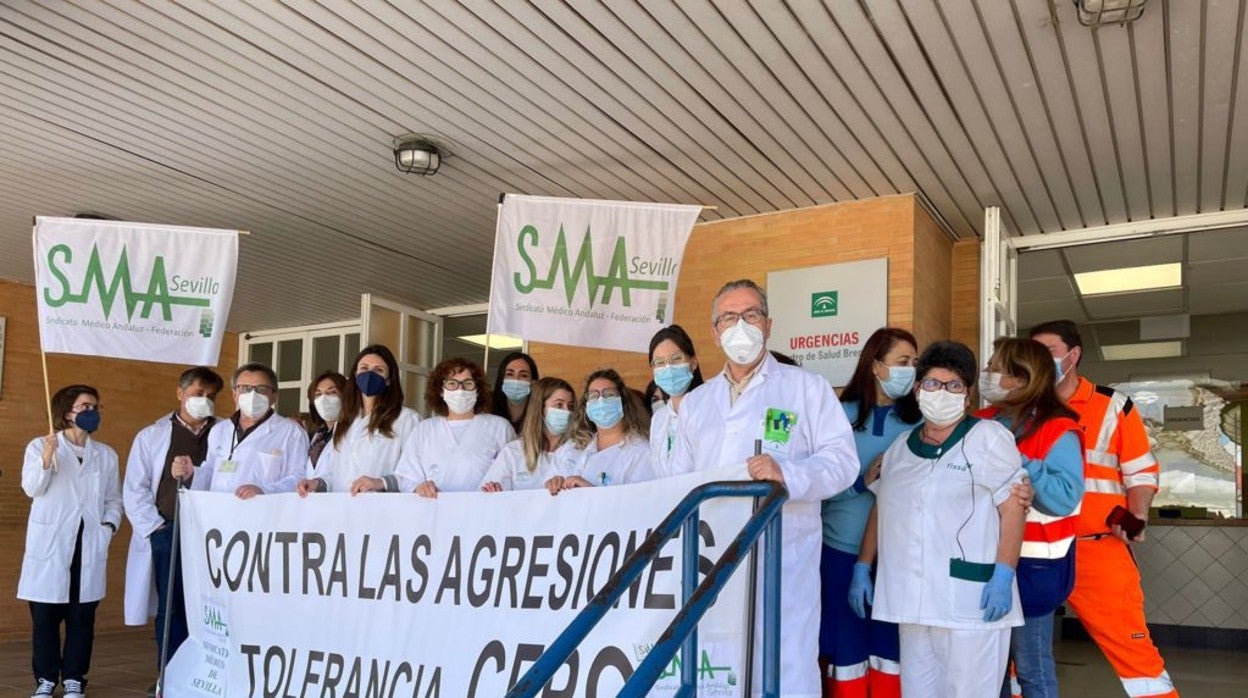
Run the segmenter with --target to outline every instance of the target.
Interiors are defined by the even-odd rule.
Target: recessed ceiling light
[[[523,347],[523,340],[519,338],[495,334],[479,334],[473,335],[458,336],[456,339],[475,345],[484,347],[488,346],[491,349],[518,349]]]
[[[1182,357],[1182,341],[1163,341],[1142,343],[1111,345],[1102,345],[1101,350],[1104,360],[1111,361]]]
[[[1121,268],[1074,274],[1080,294],[1084,296],[1181,287],[1182,281],[1182,263],[1174,263]]]

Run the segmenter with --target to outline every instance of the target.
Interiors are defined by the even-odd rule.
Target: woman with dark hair
[[[404,405],[404,396],[397,360],[386,346],[378,344],[362,348],[354,361],[354,380],[347,383],[336,427],[332,437],[332,448],[327,448],[318,461],[311,478],[302,480],[296,488],[301,497],[311,492],[349,492],[354,495],[362,492],[387,490],[387,477],[392,476],[406,447],[408,438],[420,421],[420,415]]]
[[[26,532],[26,544],[16,597],[29,602],[32,625],[32,665],[36,696],[51,696],[59,680],[67,698],[83,698],[91,659],[96,609],[105,592],[108,547],[122,517],[122,498],[117,455],[112,448],[89,437],[100,425],[99,395],[95,388],[85,385],[70,385],[57,391],[51,401],[54,432],[33,439],[26,447],[22,471],[22,489],[32,500]]]
[[[675,440],[680,405],[685,395],[700,386],[704,382],[692,340],[679,324],[661,328],[652,338],[649,345],[649,361],[653,372],[654,382],[661,391],[668,396],[666,404],[656,407],[650,419],[650,447],[655,473],[661,476],[671,475],[667,467]]]
[[[1018,571],[1018,584],[1024,619],[1023,626],[1012,630],[1010,648],[1022,694],[1028,698],[1055,698],[1059,692],[1052,650],[1053,614],[1073,589],[1075,576],[1075,528],[1084,491],[1083,454],[1077,416],[1056,394],[1056,367],[1046,347],[1035,340],[1002,337],[994,342],[994,352],[979,382],[980,395],[993,406],[979,411],[977,417],[995,420],[1011,430],[1035,492],[1033,507],[1028,511]]]
[[[541,488],[554,471],[554,454],[565,441],[575,398],[572,386],[561,378],[545,377],[534,382],[520,437],[506,444],[482,479],[481,490],[487,492]]]
[[[654,479],[655,475],[651,461],[644,407],[639,396],[627,387],[618,373],[612,369],[603,369],[590,374],[586,380],[584,391],[573,414],[569,441],[556,454],[558,474],[546,481],[545,486],[553,495],[562,490],[582,487],[627,484]]]
[[[393,477],[395,486],[402,491],[412,491],[423,497],[436,498],[439,492],[461,492],[478,490],[485,474],[503,447],[516,436],[506,419],[490,413],[491,401],[489,389],[480,365],[462,358],[450,358],[435,366],[427,384],[425,400],[430,416],[416,427]]]
[[[1014,577],[1023,535],[1024,507],[1011,493],[1011,485],[1023,479],[1021,460],[1010,430],[994,421],[967,416],[971,388],[977,376],[975,357],[965,344],[943,341],[932,344],[919,356],[917,398],[924,422],[896,440],[885,452],[879,478],[869,485],[876,497],[850,587],[850,605],[862,613],[872,600],[871,618],[899,624],[901,694],[917,696],[981,697],[998,695],[1005,675],[1011,627],[1023,624]],[[873,599],[870,565],[878,550],[879,560]]]
[[[493,414],[506,419],[517,433],[522,429],[533,382],[540,378],[536,362],[527,354],[519,351],[507,354],[498,366],[492,396]]]
[[[324,371],[309,384],[307,391],[308,429],[310,438],[308,472],[310,477],[322,453],[333,437],[335,427],[341,414],[342,397],[346,390],[347,381],[345,377],[336,371]]]
[[[915,336],[903,329],[887,327],[876,330],[865,343],[855,369],[839,400],[852,427],[861,471],[853,486],[822,503],[823,543],[821,562],[822,615],[820,630],[820,658],[830,696],[851,691],[856,687],[866,686],[857,695],[899,696],[897,625],[857,616],[847,601],[849,586],[875,496],[864,485],[864,477],[895,439],[922,419],[913,390],[917,352]]]

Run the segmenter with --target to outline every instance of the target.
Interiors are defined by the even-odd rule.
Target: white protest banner
[[[238,255],[238,231],[166,226],[102,220],[37,217],[33,238],[34,260],[41,343],[44,351],[180,364],[216,365],[232,299]]]
[[[295,496],[287,493],[242,500],[228,494],[186,492],[181,495],[182,566],[190,638],[172,659],[165,683],[169,698],[256,696],[502,696],[603,586],[628,555],[691,488],[705,481],[743,478],[740,467],[629,485],[577,489],[551,497],[545,490],[495,493],[441,493],[436,500],[401,494]],[[673,540],[553,677],[551,685],[558,696],[614,696],[680,608],[681,541]],[[741,568],[699,625],[698,673],[702,695],[742,696],[746,586]],[[699,550],[703,571],[722,554],[751,512],[751,498],[712,501],[702,505]],[[676,667],[671,665],[652,695],[670,695],[680,686]]]
[[[888,278],[886,258],[789,270],[769,273],[767,279],[768,304],[773,325],[767,348],[793,357],[803,367],[825,377],[835,387],[845,386],[849,382],[864,344],[873,332],[887,323]]]
[[[519,336],[529,341],[644,352],[653,333],[672,322],[676,283],[685,247],[701,206],[602,201],[513,195],[507,194],[500,207],[495,246],[493,275],[487,332]]]

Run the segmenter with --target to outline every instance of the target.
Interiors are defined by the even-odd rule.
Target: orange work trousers
[[[1145,622],[1144,604],[1139,572],[1127,544],[1111,534],[1098,538],[1079,538],[1076,543],[1076,578],[1074,588],[1067,601],[1091,637],[1100,648],[1121,680],[1127,695],[1133,698],[1178,697]]]

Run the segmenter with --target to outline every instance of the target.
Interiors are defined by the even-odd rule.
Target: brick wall
[[[25,540],[25,530],[31,502],[20,487],[23,452],[29,440],[48,431],[45,397],[37,331],[34,288],[24,284],[0,280],[0,315],[7,317],[2,386],[0,390],[0,640],[29,637],[29,612],[26,603],[15,598]],[[123,472],[131,438],[142,428],[153,422],[160,414],[176,406],[176,381],[184,366],[51,354],[47,359],[51,392],[71,383],[87,383],[100,390],[103,422],[97,438],[117,450]],[[131,529],[126,521],[110,547],[106,596],[97,614],[97,632],[121,629],[125,560]],[[237,365],[237,336],[229,333],[223,340],[218,372],[225,376]],[[230,409],[231,401],[228,396],[217,402],[221,410]]]
[[[915,331],[921,342],[949,335],[951,290],[948,280],[952,244],[910,194],[839,203],[696,225],[688,243],[678,283],[674,321],[691,333],[707,376],[721,369],[724,359],[712,339],[710,317],[712,296],[724,282],[749,277],[765,287],[767,272],[884,257],[888,257],[888,323]],[[530,343],[530,351],[544,374],[567,378],[580,391],[583,377],[597,368],[614,367],[630,386],[644,388],[651,377],[644,354]]]
[[[963,240],[953,244],[950,281],[952,302],[951,330],[950,335],[952,339],[962,342],[978,353],[979,317],[980,303],[979,278],[979,257],[980,243],[976,240]],[[980,357],[981,363],[987,361],[987,357]]]

